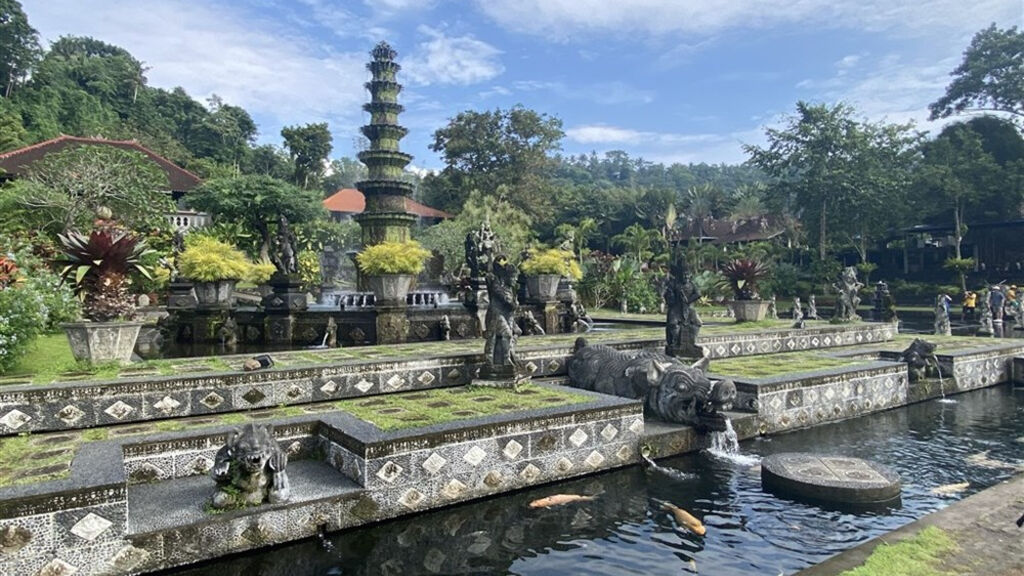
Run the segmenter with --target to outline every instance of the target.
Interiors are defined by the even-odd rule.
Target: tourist
[[[961,320],[965,322],[968,321],[974,321],[977,301],[977,294],[973,291],[968,291],[964,294],[962,310],[962,316]]]

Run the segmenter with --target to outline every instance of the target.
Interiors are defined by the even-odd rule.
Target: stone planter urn
[[[527,288],[531,298],[541,302],[550,302],[556,300],[556,296],[561,276],[556,274],[542,274],[534,276],[528,276],[526,280],[527,284]]]
[[[84,321],[61,324],[67,335],[69,343],[74,356],[78,360],[87,360],[93,363],[110,362],[114,361],[124,364],[129,363],[143,322],[97,322]]]
[[[231,307],[234,288],[238,281],[231,279],[229,280],[221,280],[209,282],[194,282],[194,290],[199,308],[227,308]]]
[[[416,276],[409,274],[381,274],[383,275],[367,276],[366,279],[370,289],[374,294],[377,305],[388,305],[393,306],[404,305],[414,282]]]
[[[769,300],[753,299],[751,300],[734,300],[728,303],[733,311],[737,322],[754,321],[759,321],[765,319],[770,302]]]

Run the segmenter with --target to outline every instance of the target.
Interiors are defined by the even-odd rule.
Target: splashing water
[[[935,366],[937,376],[939,381],[941,398],[937,402],[952,404],[958,402],[954,399],[946,398],[944,391],[944,380],[942,374],[942,370],[936,356],[932,353],[931,358]]]
[[[719,458],[729,460],[737,464],[745,466],[754,466],[760,464],[760,457],[739,454],[738,436],[733,427],[730,419],[726,418],[725,422],[726,426],[725,431],[720,431],[712,432],[710,436],[711,444],[707,451],[711,454]]]
[[[660,466],[645,453],[640,453],[648,469],[661,474],[671,479],[679,481],[685,481],[697,478],[696,474],[687,473],[670,467]]]

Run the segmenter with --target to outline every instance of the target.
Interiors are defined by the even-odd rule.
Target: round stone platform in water
[[[877,504],[889,502],[899,498],[901,487],[899,475],[889,468],[874,462],[857,458],[806,453],[778,453],[762,459],[761,469],[762,485],[764,489],[796,497],[845,504]]]

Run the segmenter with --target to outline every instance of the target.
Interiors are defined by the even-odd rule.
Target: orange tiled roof
[[[365,197],[359,190],[351,188],[344,188],[339,190],[334,194],[323,200],[323,206],[330,212],[350,213],[355,214],[362,213],[365,209]],[[406,197],[406,211],[421,217],[447,219],[454,217],[451,214],[422,204]]]

